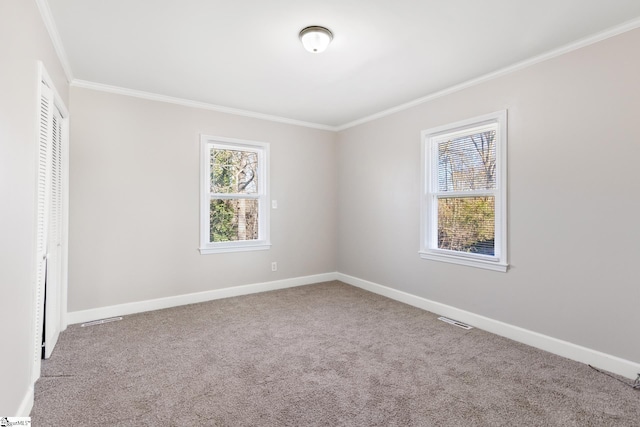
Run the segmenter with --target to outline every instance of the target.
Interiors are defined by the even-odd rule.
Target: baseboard
[[[350,285],[441,315],[455,319],[484,330],[549,352],[564,357],[593,366],[634,380],[640,372],[640,364],[516,326],[391,288],[341,273],[326,273],[321,274],[226,288],[157,299],[104,307],[67,313],[66,319],[68,324],[76,324],[94,320],[143,312],[243,295],[312,284],[326,281],[339,280]],[[21,406],[30,410],[33,400],[33,389],[31,389],[31,398],[26,397]]]
[[[34,403],[34,387],[32,384],[27,390],[26,394],[23,398],[15,416],[18,417],[29,417]]]
[[[326,273],[261,283],[237,286],[214,290],[149,300],[71,312],[65,317],[68,324],[74,324],[112,317],[126,315],[208,301],[219,299],[287,288],[328,281],[336,280],[337,273]]]
[[[444,316],[458,320],[483,330],[547,351],[554,354],[599,368],[634,380],[640,372],[640,364],[565,341],[512,325],[450,306],[371,282],[337,272],[336,279],[356,287]]]

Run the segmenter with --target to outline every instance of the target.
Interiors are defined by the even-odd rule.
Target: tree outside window
[[[202,149],[201,240],[200,249],[201,253],[209,253],[265,249],[269,249],[268,192],[268,144],[264,143],[238,140],[226,138],[201,136]]]
[[[507,270],[506,229],[506,110],[431,129],[422,132],[423,164],[423,193],[421,207],[421,245],[420,254],[422,258],[502,271]]]
[[[210,204],[210,242],[220,242],[258,239],[258,228],[259,220],[258,200],[254,198],[226,198],[230,195],[249,195],[256,196],[258,192],[258,156],[256,152],[222,149],[211,149],[211,188],[212,198]]]

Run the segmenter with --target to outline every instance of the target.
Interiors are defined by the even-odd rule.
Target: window
[[[201,140],[201,234],[200,250],[201,254],[269,249],[268,171],[269,147],[267,143],[245,141],[202,135]]]
[[[506,148],[507,141],[506,124],[507,112],[503,110],[498,112],[452,124],[422,131],[423,188],[421,206],[421,241],[420,256],[425,259],[441,261],[506,272],[507,268],[506,223]]]

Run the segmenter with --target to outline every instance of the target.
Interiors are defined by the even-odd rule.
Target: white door
[[[53,115],[50,111],[53,107],[52,92],[48,86],[41,82],[40,87],[39,119],[38,148],[37,202],[36,251],[36,277],[35,290],[36,304],[35,308],[34,337],[35,341],[33,381],[40,377],[40,371],[42,350],[44,315],[44,298],[47,267],[49,200],[49,169],[50,165],[49,156],[49,136],[51,132]]]
[[[38,154],[36,243],[37,255],[35,293],[36,301],[34,338],[35,342],[33,380],[39,379],[42,354],[44,349],[44,357],[50,357],[62,327],[62,314],[66,307],[63,300],[66,296],[66,253],[64,249],[66,232],[65,218],[66,200],[64,139],[67,111],[56,96],[45,70],[41,68],[39,115]]]
[[[52,113],[52,124],[49,150],[50,154],[49,159],[50,163],[49,170],[49,205],[46,268],[45,293],[45,333],[44,354],[45,358],[49,358],[58,339],[61,322],[61,303],[60,305],[62,274],[62,216],[63,199],[62,188],[62,117],[58,109],[54,107]]]

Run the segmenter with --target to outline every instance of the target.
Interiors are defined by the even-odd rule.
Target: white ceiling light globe
[[[326,28],[318,26],[311,26],[303,29],[300,33],[299,37],[305,49],[312,53],[321,53],[328,47],[333,37],[332,33]]]

